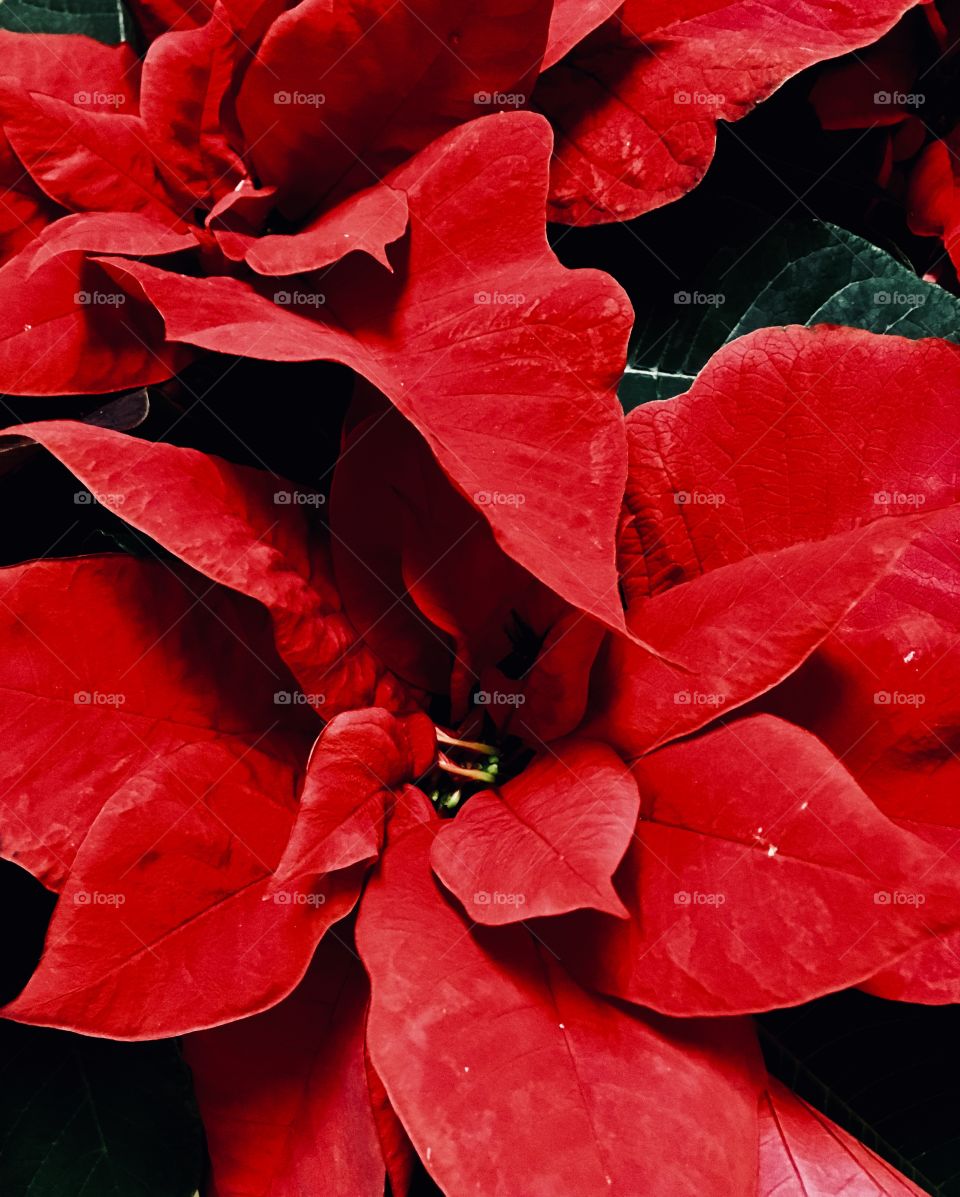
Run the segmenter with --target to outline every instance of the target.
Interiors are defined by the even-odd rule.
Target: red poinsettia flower
[[[322,314],[315,281],[278,286],[276,281],[357,263],[356,252],[398,267],[386,250],[426,217],[409,193],[438,168],[437,153],[415,166],[418,151],[475,116],[533,106],[548,114],[559,136],[552,172],[551,211],[556,219],[591,221],[632,217],[690,190],[710,163],[717,119],[735,120],[793,73],[814,62],[869,42],[889,28],[909,4],[888,0],[861,14],[821,0],[785,0],[775,8],[739,3],[635,4],[531,0],[505,10],[499,2],[359,5],[307,0],[286,11],[268,0],[186,5],[161,0],[141,10],[151,42],[142,65],[127,48],[108,49],[83,38],[3,34],[4,73],[0,99],[0,178],[5,216],[0,232],[0,252],[18,255],[0,276],[0,292],[20,299],[1,330],[0,389],[9,393],[90,393],[165,378],[179,364],[141,291],[102,256],[158,257],[190,251],[178,270],[235,280],[231,299],[256,297],[335,334],[311,349],[315,356],[337,356],[337,320],[338,295],[358,287],[350,269],[340,270]],[[471,160],[470,139],[443,143],[442,169],[465,180]],[[196,331],[216,340],[217,320],[204,325],[205,304]],[[514,136],[504,125],[495,132],[501,153]],[[167,327],[168,341],[184,340],[183,329]],[[391,173],[405,161],[412,165],[401,178]]]
[[[359,397],[333,485],[329,544],[308,521],[311,492],[197,452],[67,421],[21,426],[102,502],[173,555],[155,562],[112,556],[32,563],[3,570],[1,700],[14,735],[2,758],[9,785],[2,850],[60,893],[38,969],[5,1016],[122,1039],[195,1032],[188,1041],[220,1194],[286,1194],[323,1183],[336,1192],[380,1193],[386,1167],[402,1193],[411,1146],[446,1191],[512,1192],[519,1160],[526,1187],[539,1192],[774,1193],[791,1170],[854,1186],[884,1167],[764,1078],[746,1020],[726,1017],[804,1001],[946,948],[960,925],[960,871],[943,842],[921,825],[941,822],[936,795],[897,788],[926,758],[857,761],[841,727],[807,730],[800,710],[823,666],[846,651],[877,673],[877,693],[844,705],[843,715],[868,738],[901,677],[887,646],[929,656],[940,609],[913,625],[918,554],[933,555],[955,589],[958,455],[949,419],[960,391],[960,349],[828,328],[754,333],[721,351],[685,398],[639,408],[628,418],[629,474],[619,528],[619,564],[630,627],[646,644],[606,629],[518,561],[508,527],[526,519],[528,465],[470,503],[439,468],[425,440],[376,399]],[[936,689],[927,713],[946,732],[951,695]],[[548,547],[576,561],[578,531]],[[473,505],[503,509],[499,535]],[[80,641],[63,609],[86,617]],[[574,505],[558,475],[553,501]],[[264,1127],[255,1151],[245,1128]]]

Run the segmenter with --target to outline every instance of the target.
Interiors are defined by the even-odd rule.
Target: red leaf
[[[392,271],[385,247],[396,241],[406,230],[408,219],[406,196],[403,192],[385,185],[379,185],[347,198],[331,210],[323,213],[295,235],[271,235],[253,239],[245,256],[248,265],[259,274],[277,276],[291,275],[321,269],[351,252],[365,252]]]
[[[918,235],[937,236],[941,238],[954,265],[960,260],[960,190],[954,168],[955,148],[960,141],[960,130],[954,129],[947,138],[934,140],[924,150],[911,174],[908,201],[909,227]]]
[[[161,220],[175,221],[156,175],[153,158],[146,144],[141,119],[137,116],[96,111],[34,92],[19,107],[15,114],[4,117],[3,128],[20,161],[40,188],[55,201],[74,211],[94,210],[148,213]]]
[[[907,119],[906,96],[912,92],[921,70],[923,49],[919,24],[911,19],[911,13],[880,39],[857,54],[829,66],[819,74],[810,94],[810,100],[824,129],[870,128],[898,123]]]
[[[389,181],[407,193],[411,219],[410,248],[393,278],[365,258],[350,263],[349,277],[333,272],[325,282],[325,303],[312,306],[316,287],[300,288],[300,302],[277,306],[237,279],[190,280],[137,263],[112,261],[114,275],[138,284],[163,315],[170,340],[275,360],[331,358],[352,366],[380,388],[425,437],[443,469],[486,516],[502,549],[557,593],[612,627],[622,627],[622,612],[610,545],[624,478],[623,424],[613,392],[628,333],[628,304],[616,283],[595,271],[565,271],[544,244],[543,187],[550,149],[548,130],[540,118],[520,113],[472,123],[441,140]],[[513,216],[506,236],[499,214],[507,206]],[[301,313],[320,311],[325,322]]]
[[[0,30],[0,59],[3,63],[0,84],[0,124],[34,106],[26,89],[72,103],[89,112],[131,113],[136,111],[137,60],[129,45],[107,47],[84,36],[21,34]],[[48,198],[30,177],[14,153],[5,134],[0,134],[0,262],[30,243],[36,233],[62,213],[62,209]]]
[[[838,754],[868,794],[889,818],[938,849],[935,870],[956,857],[960,831],[955,802],[960,773],[956,752],[960,739],[960,697],[957,692],[960,579],[955,548],[960,532],[959,513],[935,534],[929,533],[912,546],[871,594],[859,603],[806,666],[775,695],[777,710],[814,731]],[[865,987],[886,997],[917,1002],[960,1001],[960,932],[921,944]],[[905,897],[892,891],[891,902]]]
[[[4,809],[3,854],[29,870],[50,888],[60,888],[86,832],[112,791],[129,783],[146,766],[186,744],[213,741],[235,744],[238,757],[277,720],[272,698],[284,675],[272,652],[268,627],[255,608],[243,609],[226,593],[210,587],[198,598],[166,567],[117,556],[33,563],[0,571],[0,625],[5,650],[0,658],[0,709],[8,733],[0,759]]]
[[[361,643],[343,613],[322,540],[313,535],[303,505],[291,501],[295,488],[278,477],[193,450],[138,440],[119,433],[65,420],[17,426],[17,433],[41,443],[81,481],[98,501],[207,577],[264,603],[273,617],[278,649],[309,697],[329,718],[341,710],[381,701],[400,703],[398,688]]]
[[[60,99],[92,111],[115,112],[119,109],[135,110],[138,78],[138,57],[128,43],[109,46],[82,35],[21,33],[0,30],[0,59],[3,65],[4,85],[12,89],[26,85],[33,92]],[[3,111],[7,114],[6,102]]]
[[[847,531],[880,518],[943,507],[960,500],[960,448],[949,424],[960,398],[960,347],[938,340],[911,341],[849,329],[821,326],[766,329],[739,339],[715,354],[686,396],[637,408],[629,417],[630,471],[622,550],[630,597],[652,593],[749,555]]]
[[[156,156],[160,168],[179,196],[208,207],[247,176],[242,162],[227,140],[220,111],[239,62],[247,49],[230,24],[226,10],[220,4],[203,27],[167,33],[151,45],[144,60],[141,90],[141,109],[144,138]]]
[[[351,910],[359,894],[364,863],[378,853],[377,839],[358,834],[347,819],[364,766],[349,749],[360,722],[366,719],[371,735],[364,749],[385,786],[418,768],[417,732],[382,735],[385,713],[376,710],[337,718],[327,728],[309,764],[318,784],[305,784],[298,807],[300,743],[292,747],[271,728],[241,752],[226,739],[190,744],[152,759],[108,796],[75,857],[50,925],[41,962],[26,988],[3,1012],[20,1021],[125,1039],[157,1038],[217,1025],[267,1009],[289,994],[300,981],[324,932]],[[321,829],[333,839],[328,849],[340,871],[320,873],[331,862],[304,850],[305,829]]]
[[[869,1149],[773,1079],[760,1104],[760,1149],[758,1197],[808,1197],[815,1194],[882,1194],[886,1197],[924,1197],[924,1193]]]
[[[548,1197],[620,1191],[663,1197],[685,1193],[721,1197],[751,1191],[756,1171],[756,1069],[747,1028],[734,1023],[676,1025],[630,1013],[578,989],[522,927],[490,928],[475,936],[434,883],[427,861],[436,827],[428,821],[391,838],[380,874],[369,884],[358,922],[358,946],[373,983],[367,1034],[372,1059],[421,1159],[446,1193],[516,1194],[519,1167],[525,1191]]]
[[[632,623],[662,654],[692,671],[685,675],[623,644],[611,648],[596,728],[632,755],[694,729],[773,686],[801,663],[848,611],[894,564],[909,542],[927,528],[947,527],[948,513],[937,510],[960,499],[960,452],[951,433],[953,408],[960,399],[960,353],[946,342],[914,342],[843,329],[769,329],[736,341],[713,357],[687,396],[638,408],[628,419],[630,468],[619,553]]]
[[[529,96],[544,47],[551,6],[549,0],[420,0],[397,5],[385,0],[331,4],[324,0],[306,0],[274,21],[244,78],[236,108],[260,180],[281,189],[282,206],[289,216],[304,215],[331,191],[338,197],[382,179],[393,167],[454,126]]]
[[[106,213],[86,213],[66,216],[49,225],[41,234],[29,265],[31,274],[55,256],[73,251],[141,256],[161,256],[197,247],[197,237],[190,231],[177,232],[165,222],[159,222],[145,213],[110,212]]]
[[[828,750],[810,734],[769,716],[753,716],[657,751],[634,766],[642,806],[634,844],[618,876],[618,891],[635,917],[629,924],[591,913],[570,916],[571,954],[578,972],[604,991],[670,1014],[689,1015],[742,1013],[795,1004],[859,982],[918,943],[957,925],[960,914],[960,874],[939,864],[937,854],[882,815]],[[912,892],[921,899],[905,906],[883,901],[890,891]]]
[[[549,742],[573,731],[580,725],[586,711],[591,671],[604,638],[604,630],[595,622],[576,611],[563,616],[549,629],[536,660],[525,677],[522,686],[523,697],[522,732],[536,741]]]
[[[364,1064],[363,1032],[367,997],[366,980],[351,951],[331,934],[322,942],[304,980],[284,1002],[253,1018],[185,1037],[184,1052],[191,1069],[210,1154],[217,1197],[292,1197],[323,1192],[382,1197],[385,1172],[371,1109]]]
[[[212,1026],[264,1010],[286,996],[303,976],[314,950],[328,926],[348,913],[360,891],[357,870],[338,874],[309,891],[272,889],[273,871],[295,819],[296,776],[291,763],[251,748],[243,756],[226,744],[212,741],[183,747],[156,758],[109,796],[76,855],[50,925],[41,962],[24,991],[2,1013],[14,1020],[124,1039],[152,1039]]]
[[[557,62],[592,31],[614,14],[624,0],[555,0],[549,28],[548,41],[541,68],[545,70]]]
[[[162,324],[151,306],[126,294],[99,266],[87,260],[82,252],[63,253],[35,269],[36,255],[45,254],[45,246],[33,244],[0,268],[0,376],[7,394],[99,394],[164,381],[187,359],[182,350],[164,344]]]
[[[432,866],[446,887],[458,897],[472,922],[499,926],[533,917],[561,914],[587,906],[620,917],[629,917],[610,881],[633,836],[639,805],[635,783],[617,755],[599,743],[577,740],[553,746],[515,778],[497,789],[472,796],[461,814],[436,837],[431,854]]]
[[[736,0],[627,0],[621,12],[578,46],[539,81],[534,99],[555,125],[558,144],[552,179],[552,218],[578,224],[630,219],[683,195],[701,179],[713,157],[717,120],[736,121],[793,75],[815,63],[874,42],[896,22],[915,0],[876,0],[868,6],[838,6],[831,0],[800,0],[770,5]]]
[[[275,871],[278,886],[307,881],[379,855],[388,800],[394,790],[426,771],[436,756],[435,728],[426,716],[418,713],[400,721],[381,709],[345,712],[328,724],[312,754],[300,801],[299,819]]]
[[[410,683],[450,697],[454,722],[463,711],[485,665],[503,659],[512,648],[506,629],[517,612],[528,617],[532,591],[547,591],[497,547],[487,521],[452,486],[416,430],[378,396],[358,389],[351,413],[358,421],[345,441],[335,472],[331,495],[332,556],[337,582],[352,621],[381,659]],[[384,520],[386,511],[396,512],[394,520]]]
[[[375,1123],[389,1181],[391,1197],[408,1197],[413,1175],[416,1158],[413,1148],[399,1119],[390,1102],[385,1089],[369,1058],[365,1042],[364,1053],[369,1093]]]
[[[797,668],[830,633],[837,622],[895,565],[899,556],[927,525],[935,528],[949,513],[932,511],[929,516],[880,521],[845,533],[768,552],[713,569],[698,578],[631,606],[630,621],[667,659],[687,668],[687,673],[623,640],[607,642],[594,684],[597,697],[588,730],[616,745],[629,759],[704,726],[770,689]]]

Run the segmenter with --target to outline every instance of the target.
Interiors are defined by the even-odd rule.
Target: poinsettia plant
[[[23,512],[48,478],[71,496],[74,516],[51,542],[7,553],[0,572],[1,856],[41,915],[5,986],[0,1025],[44,1077],[62,1049],[100,1139],[87,1174],[78,1130],[45,1111],[36,1151],[0,1165],[8,1191],[271,1197],[406,1193],[714,1195],[922,1193],[912,1178],[767,1071],[756,1018],[851,989],[901,1003],[948,1005],[960,989],[960,819],[956,807],[960,352],[952,297],[852,236],[818,223],[809,258],[869,258],[870,269],[806,281],[791,259],[750,312],[724,321],[721,289],[674,293],[674,305],[717,309],[666,373],[631,335],[634,310],[589,232],[579,270],[557,257],[574,225],[604,224],[642,242],[645,214],[691,191],[711,163],[718,121],[734,122],[801,69],[898,34],[908,3],[745,2],[440,4],[139,0],[134,44],[104,45],[80,33],[3,32],[0,384],[8,410],[0,440],[1,483]],[[292,398],[301,410],[320,409],[337,447],[332,464],[289,478],[268,460],[276,443],[312,457],[286,395],[285,362],[345,366]],[[892,336],[839,291],[877,279],[939,296],[932,338]],[[112,1071],[122,1055],[165,1078],[163,1135],[183,1143],[183,1168],[166,1160],[138,1088],[128,1117]],[[649,387],[626,415],[617,395],[628,357]],[[75,545],[74,526],[89,512],[111,539]],[[254,419],[209,404],[209,377]],[[219,429],[196,436],[197,408],[214,412]],[[267,385],[244,393],[254,359]]]

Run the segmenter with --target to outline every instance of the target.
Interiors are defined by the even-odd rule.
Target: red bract
[[[626,0],[614,15],[541,78],[533,101],[550,117],[557,134],[557,153],[552,172],[552,218],[575,223],[630,219],[679,197],[698,183],[713,157],[718,120],[735,121],[801,69],[875,41],[913,4],[914,0],[836,4],[819,0],[780,0],[773,4],[755,4],[745,0]]]
[[[758,1197],[802,1197],[806,1194],[882,1193],[892,1197],[922,1197],[923,1192],[898,1173],[889,1165],[825,1117],[772,1079],[760,1105],[760,1156]]]
[[[960,464],[948,415],[960,394],[960,349],[834,329],[783,329],[757,333],[722,350],[685,398],[641,408],[628,418],[631,462],[619,538],[630,626],[661,651],[659,656],[592,620],[505,554],[488,522],[454,487],[411,429],[398,433],[410,471],[384,475],[400,517],[386,538],[379,473],[398,416],[362,397],[346,423],[353,432],[334,487],[329,534],[387,580],[359,621],[382,659],[350,624],[361,586],[298,506],[269,498],[291,484],[197,453],[68,422],[23,426],[110,508],[180,559],[173,566],[109,557],[19,566],[5,572],[4,606],[18,635],[2,688],[18,720],[18,758],[3,761],[11,781],[32,758],[3,847],[61,893],[38,969],[5,1014],[24,1021],[129,1039],[196,1032],[190,1043],[220,1196],[283,1197],[321,1184],[327,1168],[351,1192],[380,1194],[387,1166],[402,1189],[407,1139],[446,1192],[515,1193],[519,1166],[525,1188],[540,1193],[773,1193],[788,1167],[854,1185],[880,1167],[868,1153],[841,1160],[830,1126],[768,1086],[744,1020],[715,1017],[788,1005],[910,965],[913,976],[960,926],[960,872],[926,828],[941,818],[935,786],[908,809],[920,759],[840,763],[854,728],[806,719],[810,669],[849,650],[891,688],[901,682],[886,647],[922,598],[923,653],[951,635],[936,597],[951,592]],[[68,764],[45,771],[41,755],[82,706],[91,708]],[[84,797],[55,843],[43,843],[54,791],[69,784]],[[356,905],[356,945],[370,979],[370,999],[358,970],[328,937],[349,945]],[[401,674],[432,643],[431,675],[408,686]],[[269,1149],[253,1156],[244,1130],[253,1120],[269,1129]],[[500,534],[507,543],[526,513],[505,503]],[[853,703],[843,713],[868,736],[876,716]],[[67,638],[64,606],[90,630],[82,643]],[[381,637],[372,630],[393,604],[404,612]],[[429,699],[450,714],[439,728],[422,712]],[[105,587],[114,595],[109,622],[98,619]],[[243,644],[221,665],[231,634]],[[909,437],[902,397],[910,379]],[[418,519],[424,501],[443,518]],[[768,1126],[781,1103],[779,1140]]]
[[[485,513],[504,549],[573,602],[613,626],[622,626],[611,539],[626,468],[623,422],[613,393],[628,331],[629,305],[616,283],[597,272],[563,270],[544,241],[543,216],[550,142],[542,117],[515,114],[464,126],[419,155],[378,190],[355,196],[295,237],[268,236],[248,249],[256,270],[314,269],[358,245],[379,258],[409,217],[410,230],[391,271],[365,253],[350,254],[320,282],[314,275],[270,283],[256,275],[199,280],[123,258],[51,252],[79,243],[82,217],[51,226],[41,241],[0,270],[0,288],[17,288],[18,302],[5,316],[10,326],[0,365],[6,391],[37,392],[100,390],[165,374],[170,365],[150,351],[149,307],[162,313],[168,341],[280,360],[337,359],[370,378],[419,429],[458,488]],[[116,226],[116,251],[168,253],[176,247],[169,228],[150,229],[142,212]],[[25,277],[47,324],[23,326]],[[89,216],[90,232],[99,251],[111,237],[101,216]],[[524,502],[524,522],[506,520],[500,495]],[[497,208],[506,203],[513,213],[510,234],[503,237]],[[554,499],[561,486],[570,497],[565,504]]]

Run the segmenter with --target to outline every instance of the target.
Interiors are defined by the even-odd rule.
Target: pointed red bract
[[[39,243],[30,261],[30,273],[34,272],[55,256],[75,251],[129,255],[139,257],[161,256],[195,248],[198,240],[192,232],[173,229],[166,223],[143,213],[115,213],[85,213],[66,216],[45,228],[39,237]]]
[[[350,252],[365,252],[385,267],[392,270],[385,248],[399,239],[406,230],[408,219],[407,202],[403,192],[385,185],[379,185],[349,197],[293,235],[270,235],[252,239],[244,257],[250,268],[261,275],[282,276],[310,272],[327,266]]]
[[[544,240],[543,204],[551,137],[543,119],[519,112],[473,123],[441,139],[389,179],[390,185],[406,192],[411,222],[410,243],[393,277],[366,257],[352,262],[349,273],[331,271],[322,284],[305,282],[273,289],[274,301],[237,279],[189,279],[136,263],[112,260],[110,270],[126,286],[142,291],[163,315],[168,338],[210,349],[278,360],[330,358],[351,366],[375,384],[422,433],[444,471],[488,520],[503,550],[565,599],[613,628],[624,626],[611,543],[624,483],[625,457],[623,422],[614,391],[626,344],[630,309],[620,289],[607,275],[562,269]],[[510,209],[511,227],[504,231],[498,213]]]
[[[911,342],[850,329],[768,329],[738,340],[715,355],[686,396],[636,409],[627,420],[631,462],[620,535],[620,560],[633,628],[685,672],[623,644],[613,644],[597,687],[594,733],[606,735],[630,756],[688,732],[771,688],[802,663],[858,600],[889,572],[909,543],[924,532],[943,536],[953,518],[946,509],[960,498],[960,447],[951,431],[953,410],[960,397],[960,353],[946,342]],[[907,385],[913,400],[908,409],[901,399]]]
[[[162,194],[140,117],[119,112],[106,114],[34,92],[19,105],[16,115],[4,118],[3,128],[15,152],[36,184],[51,198],[72,211],[97,211],[144,212],[160,218],[175,219]],[[71,151],[64,154],[64,145]]]
[[[432,867],[447,888],[458,897],[471,921],[498,926],[534,917],[560,914],[586,907],[621,916],[628,916],[610,881],[634,833],[639,804],[636,785],[618,756],[602,744],[576,740],[555,745],[504,786],[472,796],[461,815],[437,836],[431,854]]]
[[[322,706],[324,715],[378,701],[401,704],[399,690],[357,637],[342,611],[321,538],[311,535],[311,526],[295,487],[284,479],[190,449],[138,440],[119,433],[67,420],[17,426],[17,435],[31,437],[55,455],[102,504],[210,579],[264,603],[273,618],[279,650],[314,706]]]
[[[474,933],[432,878],[428,857],[437,826],[410,818],[406,832],[393,829],[381,871],[367,889],[358,923],[358,945],[373,985],[367,1036],[372,1058],[424,1164],[446,1193],[516,1194],[519,1175],[524,1190],[551,1197],[625,1190],[660,1197],[691,1193],[720,1197],[749,1192],[756,1176],[756,1078],[748,1028],[735,1023],[673,1026],[628,1012],[578,989],[523,927],[484,928]]]
[[[555,64],[591,32],[611,16],[621,7],[623,0],[554,0],[547,45],[542,64],[544,70]]]
[[[172,32],[154,42],[146,54],[143,66],[141,100],[143,139],[157,157],[158,165],[175,193],[187,202],[210,206],[247,176],[240,158],[229,144],[223,125],[221,109],[246,46],[230,25],[228,13],[222,5],[217,5],[204,27]]]
[[[294,1197],[323,1191],[361,1197],[382,1197],[385,1173],[367,1085],[363,1040],[367,992],[366,978],[351,949],[331,934],[324,939],[301,985],[287,1000],[257,1017],[185,1037],[184,1046],[205,1130],[216,1197]]]
[[[549,0],[415,0],[400,5],[383,0],[363,4],[350,0],[332,6],[324,0],[305,0],[274,22],[244,79],[236,107],[260,180],[280,189],[287,214],[302,215],[331,193],[340,195],[367,186],[454,126],[502,107],[521,104],[530,93],[545,43],[551,7]]]
[[[0,269],[0,374],[5,392],[24,395],[88,393],[98,394],[164,381],[189,359],[182,350],[164,343],[162,323],[151,306],[130,296],[81,252],[63,253],[34,269],[36,255],[44,253],[45,247],[34,242]]]
[[[551,191],[552,218],[577,223],[630,219],[679,197],[698,183],[713,157],[717,120],[736,121],[793,75],[815,63],[871,43],[893,26],[915,0],[875,0],[869,5],[838,5],[829,0],[802,0],[759,5],[747,0],[629,0],[620,11],[541,78],[533,100],[550,117],[558,136]]]
[[[942,340],[913,341],[850,329],[823,326],[764,329],[734,341],[713,356],[686,396],[637,408],[628,419],[630,466],[620,554],[630,599],[656,593],[722,565],[801,542],[819,540],[882,518],[924,512],[960,501],[960,450],[951,421],[960,398],[960,348]],[[908,387],[912,403],[903,402]]]
[[[117,555],[66,561],[37,562],[0,571],[0,631],[5,649],[0,657],[0,708],[8,735],[0,755],[4,816],[0,851],[54,889],[61,888],[88,829],[110,796],[148,767],[188,744],[218,741],[241,757],[277,720],[272,694],[288,685],[272,649],[267,623],[253,607],[243,608],[226,592],[206,586],[196,595],[166,566]],[[310,743],[304,731],[303,754]]]
[[[663,661],[625,641],[611,641],[602,657],[595,685],[596,698],[589,731],[608,739],[629,759],[704,726],[770,689],[793,671],[827,637],[838,621],[894,567],[900,555],[927,526],[937,527],[948,513],[932,512],[925,516],[881,521],[840,534],[758,554],[715,569],[652,598],[633,603],[629,623],[665,656]]]
[[[110,795],[76,854],[47,934],[42,958],[27,987],[2,1013],[19,1021],[124,1039],[153,1039],[215,1025],[261,1011],[285,997],[301,979],[316,946],[330,924],[345,916],[356,901],[361,880],[357,870],[346,871],[307,889],[274,889],[272,872],[295,822],[297,778],[291,761],[270,756],[259,747],[239,756],[229,745],[213,742],[183,747],[156,758]]]
[[[628,922],[582,912],[566,920],[570,931],[550,939],[564,959],[569,954],[579,976],[607,992],[674,1015],[743,1013],[796,1004],[861,981],[912,947],[956,926],[960,913],[960,871],[939,861],[939,854],[883,816],[827,748],[806,732],[766,715],[740,720],[652,753],[633,768],[642,803],[635,841],[617,877],[618,891],[634,917]],[[913,901],[890,902],[893,892],[913,895]]]
[[[924,1192],[883,1160],[826,1117],[771,1078],[768,1089],[760,1102],[760,1141],[758,1197],[806,1197],[847,1193],[870,1197],[881,1194],[885,1197],[924,1197]]]
[[[325,874],[378,855],[392,791],[424,772],[432,763],[436,752],[435,728],[425,715],[416,714],[400,722],[384,710],[375,709],[342,713],[327,726],[312,754],[300,800],[300,816],[275,872],[278,886],[320,878]]]
[[[30,106],[27,89],[73,103],[93,111],[135,112],[136,90],[135,56],[127,44],[108,47],[85,37],[70,35],[19,34],[0,29],[0,73],[0,127],[7,117],[16,117],[23,106]],[[0,136],[0,262],[28,244],[43,227],[63,212],[37,185],[13,151],[5,135]]]
[[[818,734],[842,760],[885,815],[938,850],[931,869],[934,873],[957,862],[960,834],[955,801],[960,772],[955,748],[960,741],[960,697],[957,693],[960,575],[956,547],[960,533],[960,515],[954,515],[943,527],[920,538],[867,598],[860,602],[809,662],[778,694],[771,696],[778,709]],[[900,1000],[943,1003],[960,1000],[960,934],[954,932],[919,946],[866,985],[871,991]],[[892,892],[890,901],[904,901],[904,895]]]
[[[25,989],[3,1012],[16,1020],[124,1039],[157,1038],[213,1026],[265,1010],[287,996],[300,981],[324,932],[350,911],[359,896],[364,865],[379,852],[377,836],[352,834],[349,824],[332,850],[333,861],[310,855],[306,832],[336,821],[355,799],[357,778],[387,749],[380,771],[386,800],[393,779],[410,778],[421,767],[422,749],[417,723],[385,734],[386,712],[374,711],[334,719],[315,748],[309,768],[316,780],[300,792],[301,744],[270,730],[242,751],[223,739],[185,745],[155,757],[112,791],[74,858],[49,929],[40,963]],[[364,718],[370,723],[369,748],[360,761],[350,747]]]

